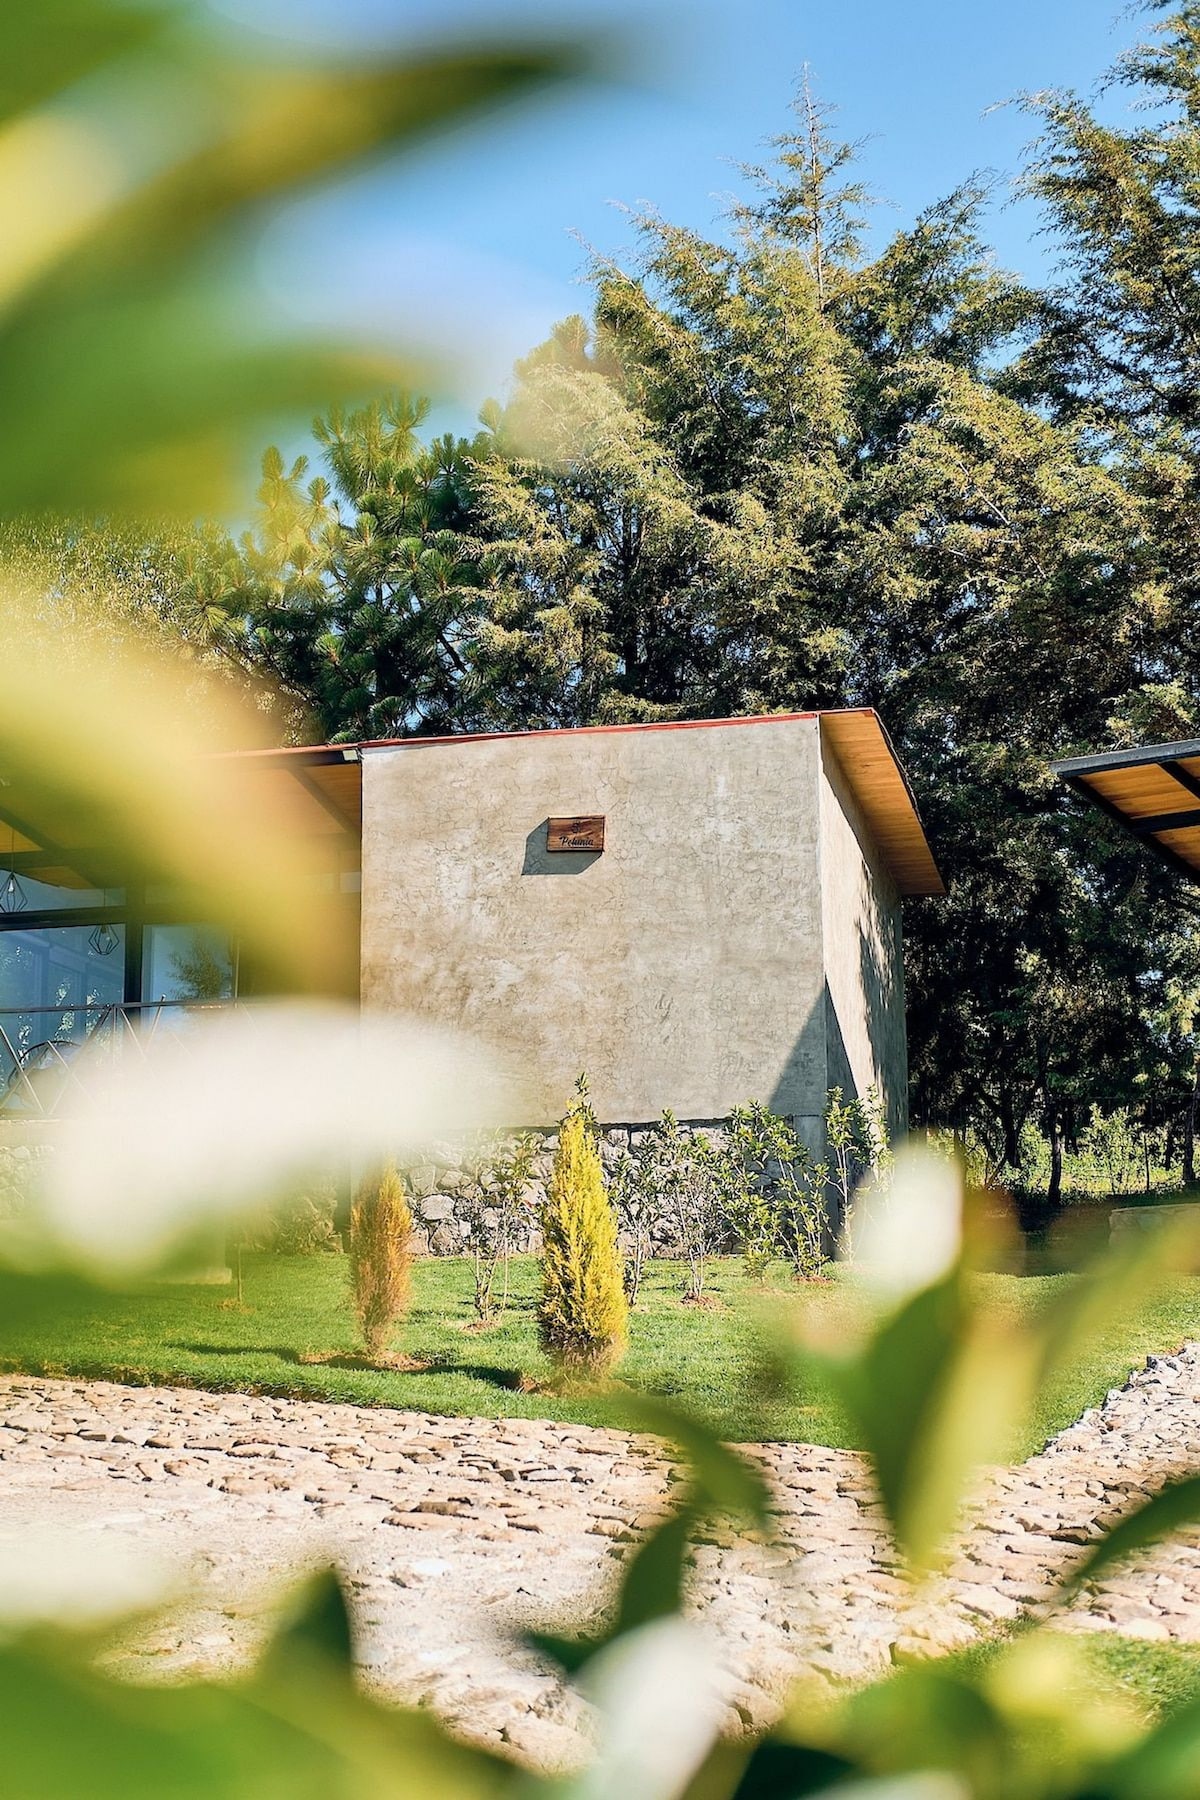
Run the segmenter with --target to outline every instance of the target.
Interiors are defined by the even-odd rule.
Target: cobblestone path
[[[252,1653],[269,1626],[272,1599],[287,1575],[324,1558],[339,1562],[353,1593],[364,1677],[391,1697],[429,1704],[462,1733],[546,1766],[575,1762],[587,1749],[585,1707],[518,1639],[522,1628],[576,1626],[603,1612],[628,1552],[665,1509],[676,1473],[650,1439],[539,1421],[440,1418],[388,1410],[112,1384],[0,1376],[0,1551],[20,1545],[35,1526],[89,1533],[89,1543],[127,1543],[179,1567],[189,1598],[117,1655],[118,1666],[138,1677],[220,1672]],[[689,1604],[719,1650],[728,1728],[767,1722],[795,1677],[859,1680],[888,1666],[894,1645],[949,1647],[1045,1603],[1055,1581],[1101,1524],[1169,1475],[1200,1468],[1200,1345],[1157,1359],[1035,1457],[994,1477],[945,1581],[917,1612],[908,1604],[861,1457],[799,1444],[755,1448],[776,1493],[777,1529],[766,1544],[719,1531],[697,1546]],[[1200,1534],[1188,1532],[1079,1600],[1060,1623],[1145,1637],[1200,1640]]]

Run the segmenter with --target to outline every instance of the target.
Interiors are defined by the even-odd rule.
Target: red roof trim
[[[363,750],[382,748],[408,748],[526,738],[685,730],[815,720],[822,716],[820,710],[727,718],[638,722],[616,725],[604,725],[456,734],[362,741],[357,747]],[[826,709],[870,715],[873,709]]]

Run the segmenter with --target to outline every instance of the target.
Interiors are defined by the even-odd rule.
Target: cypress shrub
[[[573,1107],[562,1122],[547,1199],[542,1210],[542,1295],[538,1316],[540,1346],[567,1375],[599,1375],[612,1368],[623,1354],[627,1337],[628,1310],[623,1283],[622,1258],[618,1247],[616,1215],[605,1188],[601,1164],[587,1108],[583,1102]]]
[[[380,1174],[369,1176],[360,1184],[351,1212],[350,1259],[354,1306],[367,1355],[377,1359],[385,1353],[389,1334],[407,1306],[412,1270],[412,1217],[400,1176],[394,1164],[389,1162]]]

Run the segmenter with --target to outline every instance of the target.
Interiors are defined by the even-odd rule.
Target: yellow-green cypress
[[[542,1296],[538,1315],[540,1346],[569,1374],[598,1375],[612,1368],[623,1354],[627,1339],[628,1308],[624,1291],[615,1211],[607,1193],[594,1134],[584,1108],[575,1106],[562,1122],[547,1199],[542,1210]]]

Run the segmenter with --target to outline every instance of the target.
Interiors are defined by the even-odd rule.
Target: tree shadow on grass
[[[304,1357],[292,1347],[268,1344],[248,1345],[235,1345],[189,1342],[178,1340],[167,1340],[166,1348],[200,1356],[241,1357],[253,1357],[272,1356],[298,1366],[304,1366]]]
[[[360,1372],[376,1372],[397,1375],[414,1374],[461,1375],[490,1385],[513,1391],[518,1390],[524,1378],[521,1371],[501,1368],[494,1365],[450,1361],[434,1356],[419,1361],[415,1367],[392,1366],[385,1362],[373,1363],[359,1353],[348,1350],[325,1354],[301,1353],[292,1347],[266,1344],[253,1346],[234,1346],[174,1340],[167,1347],[194,1355],[225,1358],[274,1356],[301,1369],[327,1368]]]

